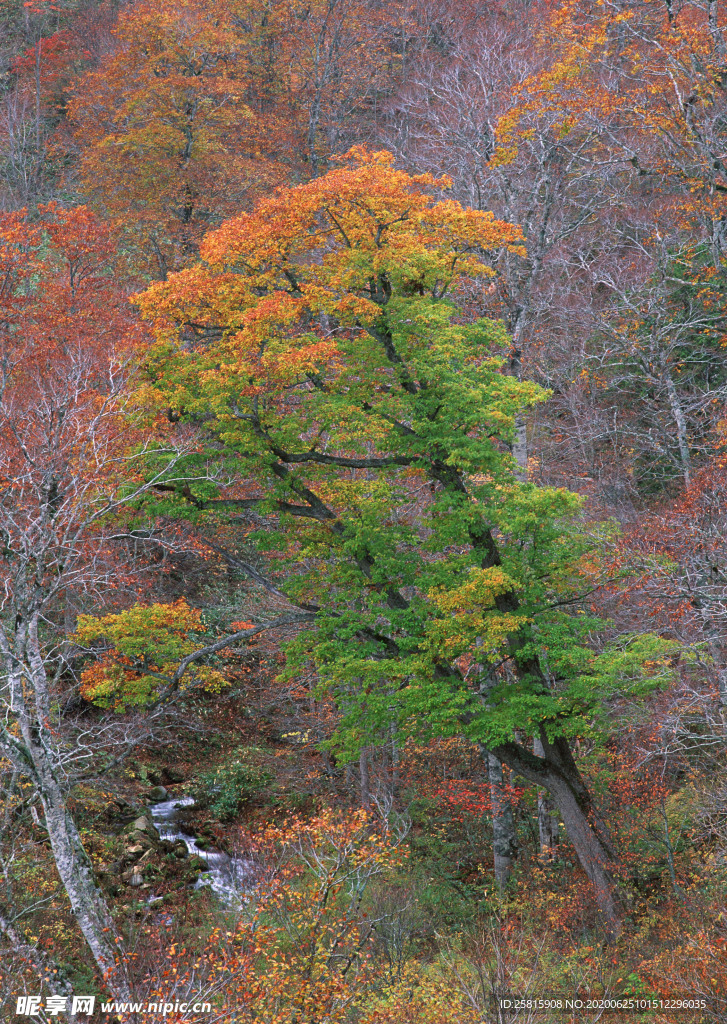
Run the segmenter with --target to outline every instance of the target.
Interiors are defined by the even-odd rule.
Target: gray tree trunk
[[[360,782],[360,799],[362,808],[366,810],[370,810],[371,806],[370,779],[369,772],[368,747],[365,747],[361,749],[359,760]]]
[[[719,694],[720,704],[727,709],[727,667],[719,666],[718,669],[718,676]]]
[[[527,482],[528,456],[527,423],[524,414],[517,414],[515,418],[512,454],[516,464],[515,476],[521,482]],[[509,373],[520,381],[522,378],[522,355],[520,346],[523,332],[525,313],[521,311],[513,331],[511,352],[509,362]]]
[[[506,792],[501,761],[493,753],[488,753],[486,757],[492,805],[494,873],[498,888],[502,891],[508,883],[517,854],[517,844],[512,806],[509,796]]]
[[[108,988],[116,1000],[130,1001],[131,993],[128,976],[122,959],[123,953],[115,923],[105,898],[97,884],[91,862],[84,848],[75,823],[67,807],[63,794],[52,776],[43,780],[38,790],[45,815],[45,821],[57,869],[71,904],[72,911]]]
[[[525,418],[521,415],[517,415],[515,418],[514,433],[515,432],[512,451],[513,456],[517,465],[516,476],[521,482],[527,482],[528,454],[527,427]]]
[[[727,708],[727,667],[724,662],[722,639],[717,632],[711,621],[707,619],[705,623],[705,631],[708,637],[708,648],[714,667],[717,678],[718,686],[718,699],[721,706]]]
[[[558,844],[559,838],[559,822],[555,806],[551,797],[545,789],[538,789],[537,798],[539,839],[540,851],[541,855],[548,858],[552,857]],[[540,737],[535,737],[533,743],[533,749],[536,756],[541,757],[545,755]]]
[[[676,386],[669,370],[664,368],[664,381],[671,413],[675,423],[681,468],[685,486],[689,488],[691,481],[691,455],[689,445],[687,420]]]

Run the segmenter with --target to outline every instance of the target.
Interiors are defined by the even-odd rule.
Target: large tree
[[[567,609],[578,601],[588,544],[579,531],[581,500],[573,494],[522,482],[510,451],[516,418],[546,393],[506,373],[507,334],[501,325],[472,316],[479,290],[493,277],[487,254],[521,250],[520,230],[487,214],[432,195],[448,182],[395,170],[390,154],[356,151],[322,179],[280,193],[210,234],[201,247],[203,262],[151,288],[138,299],[158,338],[148,364],[151,381],[172,420],[205,422],[216,450],[243,483],[216,498],[193,487],[179,488],[179,505],[267,513],[249,539],[274,552],[275,579],[256,570],[256,580],[316,618],[288,649],[289,671],[313,661],[322,685],[335,694],[342,714],[339,743],[349,754],[380,736],[465,734],[522,776],[551,792],[612,933],[620,916],[617,858],[571,752],[570,737],[588,731],[610,690],[643,678],[653,644],[623,642],[618,651],[597,654],[588,644],[594,622]],[[541,756],[531,753],[533,736],[540,741]]]

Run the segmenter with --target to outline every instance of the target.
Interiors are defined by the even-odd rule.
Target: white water
[[[162,840],[173,842],[183,841],[190,856],[199,857],[207,863],[209,870],[201,874],[195,887],[209,886],[222,901],[229,904],[239,903],[243,897],[254,885],[256,877],[256,866],[252,860],[228,855],[224,852],[212,849],[203,849],[197,845],[196,838],[182,830],[176,820],[179,809],[193,806],[195,801],[191,796],[185,795],[151,805],[150,810],[153,822]]]

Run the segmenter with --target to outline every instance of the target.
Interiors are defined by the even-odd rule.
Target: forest
[[[723,0],[0,0],[0,1021],[194,1024],[725,1024],[727,1003],[727,6]]]

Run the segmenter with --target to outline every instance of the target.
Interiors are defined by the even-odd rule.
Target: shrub
[[[197,798],[207,804],[214,815],[221,821],[232,819],[239,811],[241,806],[262,793],[272,782],[273,776],[267,769],[256,762],[262,753],[256,748],[242,747],[233,751],[231,758],[222,764],[198,775],[195,787]]]

